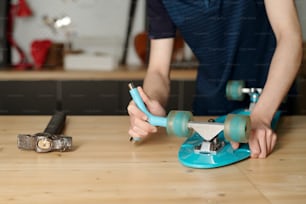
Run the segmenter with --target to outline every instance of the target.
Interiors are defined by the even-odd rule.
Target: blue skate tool
[[[178,154],[179,160],[185,166],[196,168],[212,168],[231,164],[249,157],[250,153],[249,149],[245,147],[235,150],[231,149],[230,141],[247,143],[250,130],[250,118],[246,115],[236,115],[230,114],[219,119],[218,118],[213,122],[198,122],[192,121],[193,117],[192,113],[188,111],[170,111],[167,117],[155,116],[148,111],[137,89],[130,82],[129,86],[131,95],[138,108],[147,115],[149,123],[155,126],[165,127],[168,134],[174,135],[180,137],[188,137],[184,144],[182,145]],[[133,141],[139,141],[139,138],[133,138]]]

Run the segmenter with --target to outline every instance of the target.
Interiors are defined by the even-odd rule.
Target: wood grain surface
[[[266,159],[249,159],[230,166],[213,169],[193,169],[182,166],[179,162],[177,157],[178,149],[185,139],[166,135],[162,127],[159,132],[137,145],[130,143],[127,132],[129,124],[128,116],[68,116],[64,134],[73,137],[73,151],[67,152],[38,153],[30,151],[22,151],[18,149],[16,143],[17,135],[21,133],[32,134],[43,131],[51,116],[0,116],[0,203],[72,203],[76,204],[103,203],[111,204],[116,203],[153,204],[164,203],[182,204],[205,203],[257,203],[306,203],[306,116],[282,117],[278,127],[278,141],[275,151]],[[195,120],[208,120],[205,116]]]

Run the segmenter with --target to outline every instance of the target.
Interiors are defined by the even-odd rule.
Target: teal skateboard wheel
[[[167,133],[170,135],[174,135],[180,137],[188,137],[192,135],[193,131],[192,129],[188,128],[188,122],[192,120],[193,116],[191,112],[187,111],[170,111],[167,118]]]
[[[244,81],[238,80],[228,81],[226,88],[226,95],[228,99],[228,100],[232,100],[241,101],[244,99],[244,95],[242,91],[242,90],[245,86],[245,85]]]
[[[230,141],[242,143],[246,143],[248,142],[251,126],[251,124],[249,116],[245,115],[241,115],[229,114],[226,118],[224,125],[224,136],[227,141]]]

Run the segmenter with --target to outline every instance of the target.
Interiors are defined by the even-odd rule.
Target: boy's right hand
[[[127,108],[129,116],[130,116],[130,126],[128,132],[129,135],[134,138],[142,138],[146,137],[152,133],[158,132],[157,131],[157,127],[152,125],[148,123],[148,117],[138,108],[133,100],[132,99]],[[159,102],[151,99],[146,95],[141,87],[137,87],[139,93],[141,97],[149,112],[157,116],[165,116],[166,113],[165,110]]]

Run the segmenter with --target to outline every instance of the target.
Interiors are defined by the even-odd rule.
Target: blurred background
[[[45,0],[10,0],[0,0],[13,5],[22,4],[26,4],[31,12],[24,16],[20,16],[15,12],[12,23],[13,31],[13,38],[25,54],[29,62],[32,62],[31,44],[35,41],[50,40],[54,43],[61,43],[68,44],[73,51],[77,51],[84,50],[88,53],[101,53],[108,54],[117,63],[122,57],[130,15],[131,4],[137,2],[134,13],[128,49],[126,60],[126,64],[131,65],[138,65],[142,64],[141,60],[135,51],[133,44],[133,40],[136,35],[144,31],[146,26],[145,17],[145,0],[132,1],[126,0]],[[303,30],[304,39],[306,40],[306,0],[296,0],[296,3]],[[18,63],[20,57],[16,49],[11,49],[11,59],[13,63]],[[192,57],[188,47],[184,49],[184,56],[188,61]],[[55,25],[55,20],[63,20],[62,24]],[[69,19],[68,25],[65,25],[65,18]],[[5,6],[6,5],[2,5],[2,10]]]
[[[147,26],[145,0],[0,0],[0,70],[70,70],[93,71],[106,71],[110,72],[123,67],[127,70],[144,70],[146,66],[148,44],[145,31]],[[17,73],[7,76],[0,72],[0,114],[50,114],[56,109],[64,109],[73,114],[126,114],[126,105],[130,99],[126,89],[126,83],[132,79],[141,85],[142,75],[131,75],[118,82],[117,77],[111,77],[106,80],[100,80],[94,81],[82,78],[82,74],[76,77],[77,81],[66,81],[66,77],[72,73],[67,73],[63,79],[57,79],[38,81],[33,71],[27,79],[21,75],[16,82],[15,77]],[[170,97],[169,109],[174,108],[190,110],[194,91],[194,71],[184,74],[171,85],[172,93]],[[178,69],[188,69],[195,70],[197,62],[189,48],[178,34],[172,66]],[[306,42],[304,44],[304,59],[297,79],[299,92],[293,98],[297,101],[294,113],[299,114],[306,114]],[[306,0],[295,0],[303,32],[304,43],[306,40]],[[65,72],[56,72],[61,76]],[[121,75],[128,75],[124,71]],[[44,78],[49,79],[49,75]]]

